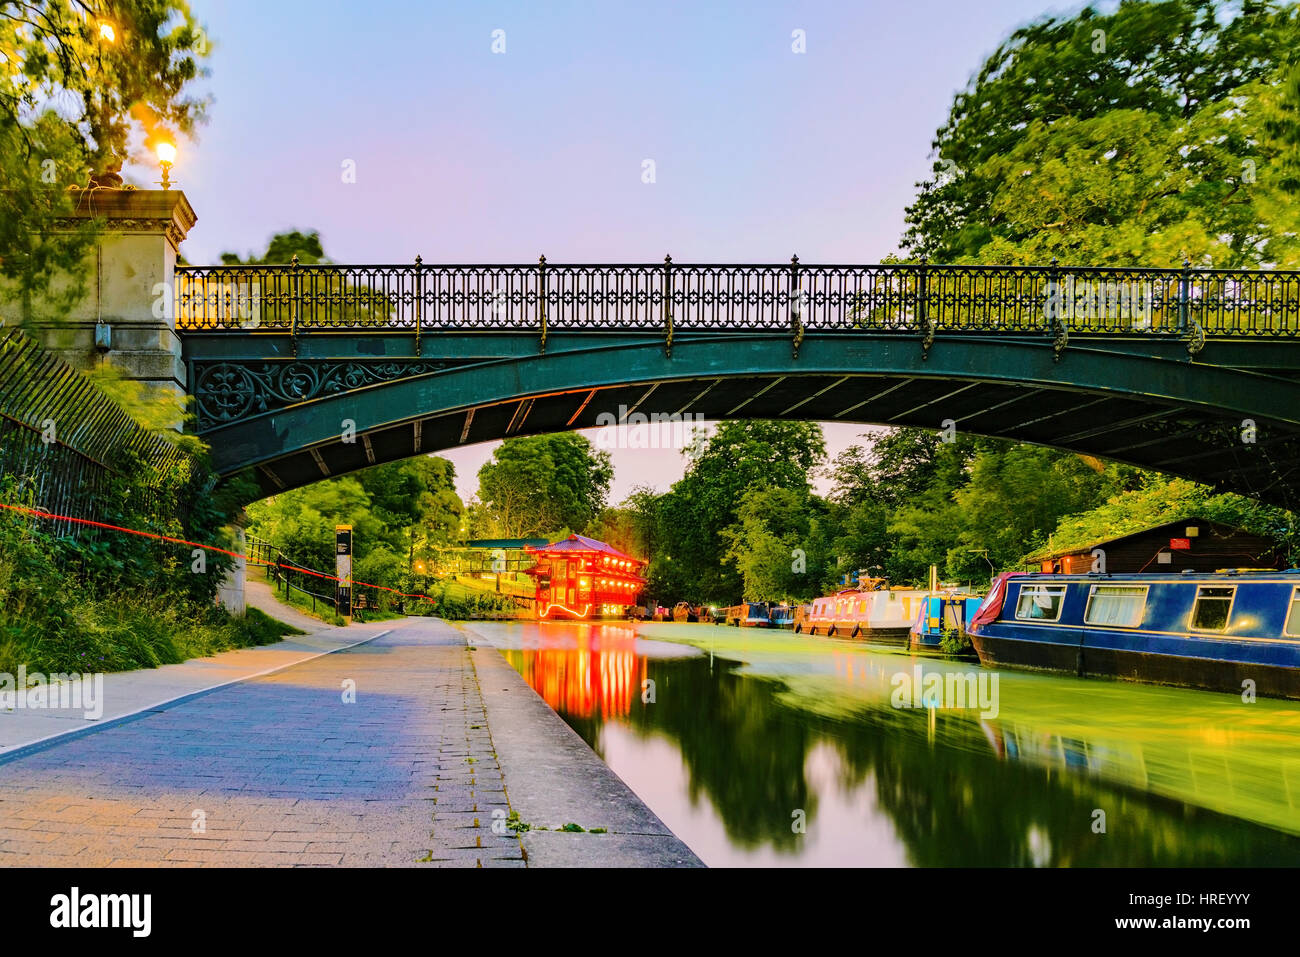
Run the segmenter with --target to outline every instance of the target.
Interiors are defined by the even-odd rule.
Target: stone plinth
[[[197,219],[184,193],[177,190],[130,190],[96,189],[79,193],[73,219],[102,218],[104,230],[84,267],[85,294],[66,314],[66,320],[32,329],[44,346],[77,368],[87,369],[105,361],[121,369],[129,379],[140,381],[178,400],[178,422],[180,403],[186,393],[186,374],[172,306],[175,268],[179,245]],[[107,327],[108,343],[96,342],[96,326]]]

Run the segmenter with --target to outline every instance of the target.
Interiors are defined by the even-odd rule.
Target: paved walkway
[[[413,865],[525,866],[521,846],[512,832],[493,834],[492,811],[509,812],[468,648],[460,632],[438,620],[406,619],[385,624],[393,630],[377,640],[145,714],[137,719],[5,763],[0,798],[0,866],[211,865]],[[355,687],[355,702],[344,702],[348,687]]]
[[[355,865],[509,867],[538,866],[701,866],[698,861],[491,647],[469,648],[463,629],[435,619],[411,618],[327,631],[253,652],[316,655],[268,674],[146,708],[109,726],[0,754],[0,866],[128,866]],[[139,684],[158,671],[118,675],[117,694],[149,697],[163,685]],[[207,664],[206,674],[231,674],[240,651],[178,666]],[[609,834],[566,834],[553,830],[569,820],[607,827]],[[536,828],[521,841],[504,823],[512,812]],[[322,656],[320,648],[362,642]]]
[[[275,644],[235,650],[152,669],[110,673],[103,676],[103,713],[97,719],[86,719],[86,708],[32,710],[27,708],[0,710],[0,757],[62,733],[89,730],[190,694],[203,692],[227,683],[292,665],[369,639],[393,627],[393,622],[368,623],[345,628],[328,626],[276,601],[266,583],[249,581],[247,593],[249,603],[284,622],[310,633],[291,637]]]

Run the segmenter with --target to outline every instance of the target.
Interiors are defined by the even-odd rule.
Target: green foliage
[[[472,591],[452,582],[443,582],[430,587],[428,594],[432,603],[426,607],[419,607],[409,612],[413,614],[431,614],[448,620],[468,620],[505,617],[513,613],[517,606],[509,596],[487,591]]]
[[[296,631],[251,608],[244,618],[232,618],[210,600],[222,573],[220,563],[210,558],[206,575],[191,572],[188,547],[126,541],[124,536],[107,532],[103,538],[80,541],[53,537],[35,520],[0,512],[0,671],[14,672],[21,663],[35,671],[111,671],[159,666],[234,648],[270,643]]]
[[[603,510],[614,471],[608,451],[596,451],[587,438],[572,432],[507,439],[493,452],[493,458],[479,469],[479,494],[484,508],[476,534],[509,538],[545,536],[567,529],[583,532]]]
[[[908,211],[905,244],[913,256],[944,262],[1044,262],[1056,254],[1065,263],[1171,265],[1185,257],[1219,266],[1296,265],[1295,157],[1297,89],[1294,52],[1300,47],[1300,13],[1295,5],[1266,0],[1241,4],[1217,0],[1126,0],[1106,15],[1088,6],[1070,18],[1050,17],[1015,31],[955,99],[947,121],[936,133],[934,170]]]
[[[1215,494],[1211,488],[1183,479],[1167,480],[1153,473],[1145,473],[1138,486],[1113,495],[1094,508],[1064,518],[1057,526],[1049,544],[1053,550],[1080,547],[1184,518],[1197,517],[1239,527],[1277,542],[1287,554],[1292,565],[1300,562],[1300,533],[1292,513],[1256,502],[1236,494]]]
[[[723,530],[722,536],[728,547],[725,558],[733,563],[742,576],[742,598],[746,600],[805,600],[820,594],[822,581],[826,576],[827,555],[814,549],[811,554],[813,524],[825,511],[825,505],[804,490],[752,487],[742,495],[735,524]]]
[[[810,492],[809,473],[824,461],[825,447],[821,427],[815,423],[754,420],[721,422],[712,436],[697,436],[688,453],[690,463],[684,476],[653,505],[653,538],[656,547],[649,570],[652,595],[669,604],[682,599],[695,603],[731,603],[744,589],[744,573],[737,568],[734,557],[747,549],[743,538],[720,534],[740,521],[741,502],[751,489],[785,489],[804,499]],[[751,559],[755,575],[760,567],[773,568],[780,545],[766,539],[762,556]],[[782,544],[791,531],[785,528],[776,538]],[[751,524],[763,522],[761,516],[751,516]],[[785,562],[792,562],[787,548]]]
[[[249,534],[270,542],[292,561],[311,569],[333,574],[337,524],[353,525],[354,579],[405,593],[412,593],[415,563],[432,563],[438,547],[455,541],[465,509],[456,493],[454,466],[444,458],[419,457],[374,467],[345,476],[331,478],[248,505]],[[383,590],[365,589],[366,601],[383,612],[393,612],[399,597]]]
[[[93,237],[93,224],[71,237],[50,231],[50,222],[72,208],[68,186],[92,182],[113,183],[134,142],[148,146],[155,137],[191,133],[203,118],[206,102],[188,94],[192,82],[203,73],[198,63],[209,52],[209,43],[184,0],[116,0],[100,16],[112,26],[113,40],[103,37],[92,7],[75,0],[6,0],[0,3],[0,277],[15,282],[24,312],[41,319],[59,318],[61,307],[79,297],[79,287],[52,294],[51,279],[81,263]],[[49,314],[30,312],[44,304]]]
[[[944,654],[952,656],[962,656],[971,655],[974,650],[973,645],[968,635],[956,628],[946,628],[942,633],[939,645],[940,649]]]
[[[306,265],[330,262],[325,253],[319,232],[315,230],[305,232],[294,230],[289,232],[274,234],[269,241],[266,251],[260,255],[252,254],[242,259],[234,252],[225,252],[220,255],[220,260],[223,265],[255,265],[270,264],[279,265],[291,263],[293,257],[297,256],[300,263]]]

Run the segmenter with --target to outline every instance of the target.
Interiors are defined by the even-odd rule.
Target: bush
[[[212,550],[204,551],[205,573],[193,571],[191,547],[106,530],[86,533],[80,538],[53,535],[48,521],[0,509],[0,672],[15,673],[20,665],[39,672],[93,672],[155,667],[234,648],[267,643],[297,632],[254,609],[237,619],[215,605],[215,595],[233,559]],[[167,476],[152,475],[148,499],[141,495],[145,464],[127,461],[123,474],[113,477],[97,495],[98,521],[228,548],[229,535],[223,530],[232,509],[228,500],[212,491],[211,480],[195,462],[184,462]],[[0,477],[0,501],[31,505],[31,500],[11,477]]]

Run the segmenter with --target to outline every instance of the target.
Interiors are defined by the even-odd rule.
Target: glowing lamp
[[[177,149],[173,143],[166,141],[158,141],[154,148],[162,173],[160,184],[164,190],[169,189],[171,184],[169,174],[177,156]]]
[[[111,43],[115,42],[116,38],[115,28],[112,23],[105,21],[100,21],[98,25],[98,30],[100,38],[107,42]]]

